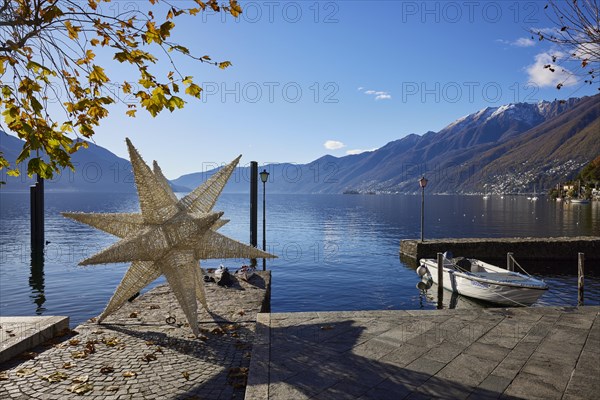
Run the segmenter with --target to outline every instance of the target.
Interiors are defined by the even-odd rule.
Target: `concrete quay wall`
[[[456,256],[460,256],[483,259],[506,259],[507,252],[512,252],[517,260],[541,260],[564,261],[576,261],[579,252],[585,253],[585,260],[600,261],[600,236],[595,237],[556,237],[550,238],[546,237],[506,238],[461,238],[435,239],[422,241],[413,239],[400,241],[400,254],[416,259],[425,258],[434,258],[438,252],[450,251]]]

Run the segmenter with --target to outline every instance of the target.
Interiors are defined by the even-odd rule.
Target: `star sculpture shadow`
[[[179,200],[175,195],[157,163],[153,163],[154,171],[146,164],[129,139],[126,139],[139,198],[141,213],[61,213],[66,217],[89,225],[120,238],[118,242],[98,253],[82,261],[79,265],[87,265],[128,262],[132,263],[108,304],[98,319],[99,323],[123,305],[126,301],[160,276],[164,275],[184,313],[194,334],[199,335],[197,312],[197,300],[208,310],[199,260],[235,258],[277,258],[275,256],[215,232],[229,221],[221,219],[223,212],[210,212],[239,161],[240,156],[214,174],[203,184]]]

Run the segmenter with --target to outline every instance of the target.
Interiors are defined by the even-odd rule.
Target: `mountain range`
[[[373,151],[341,157],[327,155],[307,164],[273,164],[262,166],[271,174],[268,181],[270,193],[370,193],[374,192],[393,193],[411,193],[419,191],[418,179],[423,175],[429,179],[427,190],[432,193],[512,193],[542,191],[576,175],[579,170],[600,154],[600,94],[596,96],[549,102],[509,104],[497,107],[489,107],[456,120],[438,132],[428,132],[423,135],[410,134]],[[225,190],[239,192],[248,191],[249,168],[241,168]],[[214,171],[183,175],[173,182],[183,186],[193,187],[207,179]]]
[[[260,166],[270,173],[268,185],[270,193],[412,193],[420,190],[417,181],[422,175],[430,179],[426,190],[431,193],[499,193],[540,192],[576,175],[579,170],[600,154],[600,94],[592,97],[574,98],[564,101],[529,103],[518,103],[486,108],[456,120],[438,132],[428,132],[422,135],[410,134],[373,151],[341,157],[327,155],[307,164],[280,163]],[[101,147],[90,143],[90,148],[81,150],[72,156],[76,172],[66,171],[55,180],[47,182],[46,189],[51,190],[92,191],[135,191],[130,163]],[[184,175],[172,181],[176,190],[185,191],[200,185],[217,170],[211,170]],[[225,189],[226,192],[249,192],[249,167],[238,167]],[[17,158],[23,141],[0,131],[0,149],[9,161]],[[24,190],[33,182],[23,174],[18,178],[9,177],[2,169],[0,179],[8,182],[1,190]]]
[[[103,147],[88,142],[89,147],[76,152],[71,156],[75,171],[69,169],[63,170],[61,174],[56,174],[53,179],[45,181],[45,190],[54,191],[120,192],[134,192],[135,188],[131,165],[129,161],[119,157]],[[4,191],[27,191],[29,186],[35,183],[34,179],[27,176],[27,162],[23,162],[19,167],[21,174],[17,177],[7,176],[6,169],[0,170],[0,180],[7,184],[0,187]],[[13,163],[21,152],[24,141],[0,130],[0,150],[6,159]]]

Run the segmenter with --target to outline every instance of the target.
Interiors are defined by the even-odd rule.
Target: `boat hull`
[[[495,267],[498,271],[493,270],[491,273],[477,274],[472,274],[444,267],[443,270],[443,287],[448,290],[469,297],[497,304],[515,306],[527,306],[536,302],[539,298],[548,288],[546,284],[541,281],[532,278],[528,278],[515,272],[511,272]],[[421,264],[426,266],[434,283],[439,284],[437,262],[431,259],[422,259]],[[493,277],[504,278],[505,282],[497,281]],[[515,280],[520,281],[515,284]]]

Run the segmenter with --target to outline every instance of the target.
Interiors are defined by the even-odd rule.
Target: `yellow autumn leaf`
[[[28,376],[33,374],[37,370],[30,368],[23,368],[16,371],[16,375],[20,377]]]
[[[230,14],[236,18],[242,13],[242,9],[240,5],[238,4],[237,0],[230,0]]]
[[[219,64],[219,68],[221,69],[225,69],[231,66],[232,64],[232,63],[228,61],[223,61],[225,62],[220,62]]]
[[[62,372],[57,371],[53,373],[42,377],[42,379],[48,381],[49,383],[60,382],[67,379],[68,375]]]
[[[88,354],[86,351],[76,351],[71,353],[72,358],[76,359],[80,359],[87,358]]]
[[[93,65],[91,73],[90,71],[89,78],[90,82],[96,83],[100,83],[101,84],[109,81],[108,77],[105,75],[104,70],[101,66]]]
[[[193,83],[192,83],[186,88],[185,93],[187,94],[195,97],[199,97],[202,90],[203,89],[199,86]]]
[[[78,39],[80,29],[82,28],[78,26],[73,26],[71,22],[68,20],[64,22],[65,28],[67,29],[68,35],[70,39]]]
[[[84,375],[82,376],[76,377],[72,379],[72,382],[75,383],[79,383],[79,384],[88,382],[89,378],[89,376],[88,375]]]
[[[123,93],[127,94],[131,93],[131,86],[128,82],[124,82],[123,86],[122,87]]]
[[[83,394],[93,390],[93,385],[90,383],[79,383],[81,384],[76,384],[72,385],[69,389],[70,392],[77,394]]]

